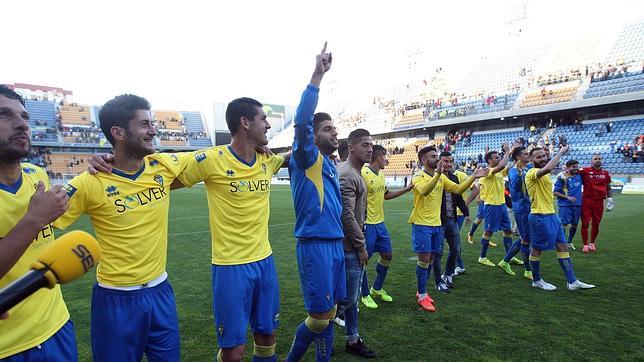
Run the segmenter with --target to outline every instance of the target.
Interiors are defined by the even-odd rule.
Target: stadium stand
[[[211,147],[213,143],[209,135],[205,132],[203,120],[201,114],[198,112],[183,112],[182,114],[185,121],[186,132],[188,133],[189,137],[189,142],[190,146],[201,147]]]
[[[53,142],[58,142],[56,114],[56,106],[54,102],[46,101],[26,100],[26,108],[30,115],[30,125],[32,129],[32,141]]]
[[[521,107],[528,107],[571,101],[577,90],[580,84],[580,80],[576,80],[563,83],[559,83],[554,85],[548,85],[536,90],[531,90],[526,93],[521,103]]]
[[[58,108],[60,119],[61,124],[66,125],[76,125],[89,126],[91,123],[90,107],[85,105],[69,104],[65,104]]]

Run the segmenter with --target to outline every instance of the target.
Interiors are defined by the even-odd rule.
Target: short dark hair
[[[380,145],[373,145],[372,149],[372,153],[371,162],[375,162],[378,157],[387,153],[387,149]]]
[[[484,159],[486,162],[488,164],[490,159],[491,161],[492,155],[497,154],[498,154],[498,151],[494,150],[490,150],[492,151],[489,151],[485,154]]]
[[[432,152],[437,152],[437,150],[435,146],[425,146],[418,151],[418,160],[422,162],[421,160],[424,155],[429,152],[434,151]]]
[[[580,164],[579,163],[577,160],[571,159],[572,160],[568,160],[565,165],[567,166],[565,167],[570,167],[576,164]]]
[[[134,118],[136,110],[145,110],[149,111],[151,108],[150,104],[145,98],[130,94],[124,94],[116,97],[104,104],[99,113],[100,128],[108,140],[114,147],[115,141],[111,133],[111,128],[115,126],[127,129],[130,120]]]
[[[17,93],[6,85],[0,85],[0,95],[7,97],[7,98],[19,101],[23,106],[24,108],[26,105],[24,99]]]
[[[543,150],[543,148],[539,147],[534,147],[532,150],[531,149],[529,154],[531,158],[535,152],[541,150]]]
[[[350,144],[354,144],[359,143],[362,138],[365,137],[371,136],[369,132],[365,129],[359,128],[354,130],[349,134],[348,139],[348,143]]]
[[[321,112],[319,112],[314,114],[313,122],[314,126],[314,134],[317,133],[317,132],[319,128],[319,124],[324,121],[331,120],[332,120],[332,117],[327,113]]]
[[[453,155],[449,152],[447,151],[443,151],[439,154],[439,158],[446,157],[450,157]]]
[[[517,159],[526,148],[522,146],[518,146],[520,147],[516,147],[512,153],[511,156],[514,161],[518,160]]]
[[[340,141],[338,149],[338,154],[341,160],[346,160],[348,157],[348,142],[345,140],[341,140],[343,141]]]
[[[230,132],[231,136],[235,135],[238,131],[240,127],[240,119],[244,117],[252,121],[258,113],[256,109],[258,107],[263,107],[262,103],[254,99],[245,97],[235,99],[228,104],[225,115],[227,126]]]

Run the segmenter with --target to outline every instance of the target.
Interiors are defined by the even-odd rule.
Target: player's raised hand
[[[480,166],[476,168],[472,174],[473,177],[477,178],[486,177],[490,170],[489,167],[482,168],[481,166]]]
[[[438,163],[436,168],[436,172],[440,174],[442,174],[444,171],[444,165],[443,158],[441,158]]]
[[[27,213],[32,220],[43,227],[52,222],[62,215],[67,210],[69,197],[65,189],[60,185],[53,186],[50,190],[46,191],[43,182],[39,181],[36,187],[36,191],[32,196],[29,204]]]
[[[93,175],[101,172],[111,174],[112,172],[112,168],[110,164],[114,159],[113,155],[104,153],[100,153],[96,154],[91,155],[93,156],[88,160],[89,165],[88,166],[88,172]]]
[[[316,64],[314,74],[321,75],[325,73],[330,69],[332,62],[332,54],[326,52],[327,46],[327,42],[325,42],[321,52],[316,57]]]
[[[510,149],[507,143],[503,143],[502,147],[503,151],[507,154],[510,150]]]
[[[559,151],[560,154],[563,155],[567,153],[569,149],[569,145],[564,145],[566,146],[562,146]]]

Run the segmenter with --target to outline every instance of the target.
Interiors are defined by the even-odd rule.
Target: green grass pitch
[[[386,224],[393,240],[394,258],[384,287],[395,300],[372,311],[362,306],[359,316],[360,332],[366,344],[377,352],[380,360],[390,361],[405,360],[644,360],[644,279],[639,272],[644,258],[644,196],[615,196],[616,210],[604,214],[596,255],[583,255],[579,250],[571,254],[578,279],[598,285],[594,290],[569,292],[554,252],[545,253],[542,259],[542,274],[544,279],[558,286],[558,291],[549,292],[533,289],[521,275],[508,276],[501,269],[482,266],[477,263],[481,226],[477,231],[475,244],[469,245],[465,239],[466,229],[461,232],[466,274],[456,278],[456,288],[449,294],[432,293],[438,311],[434,313],[422,311],[415,301],[415,260],[410,245],[410,226],[407,221],[411,208],[411,194],[386,202]],[[210,238],[205,193],[202,186],[172,192],[169,229],[168,272],[175,291],[180,322],[182,361],[213,361],[217,349],[211,304]],[[285,359],[297,325],[305,318],[296,261],[293,228],[294,216],[289,186],[273,186],[271,200],[270,237],[278,269],[281,292],[281,322],[278,332],[277,351],[279,360]],[[91,361],[89,316],[91,288],[95,276],[87,275],[63,288],[64,296],[75,324],[80,361]],[[344,352],[344,329],[335,326],[335,361],[357,359]],[[504,255],[498,232],[493,238],[500,246],[490,249],[489,258],[497,263]],[[84,217],[70,229],[92,230],[88,220]],[[373,282],[377,255],[369,263],[369,279]],[[314,360],[314,348],[309,348],[305,360]],[[248,361],[252,353],[251,339],[245,352]],[[581,245],[579,230],[574,243]],[[521,271],[521,266],[513,266],[514,271]],[[433,290],[433,279],[427,286]]]

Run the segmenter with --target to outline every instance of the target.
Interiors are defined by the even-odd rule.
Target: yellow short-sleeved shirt
[[[420,171],[413,177],[412,181],[414,185],[413,192],[414,199],[412,212],[408,220],[409,223],[418,225],[433,226],[441,226],[442,224],[440,217],[443,191],[452,192],[459,185],[449,180],[446,175],[442,174],[436,184],[436,185],[428,195],[424,196],[419,192],[420,188],[431,180],[433,176],[424,171]]]
[[[507,167],[501,171],[494,174],[490,172],[487,176],[480,178],[480,183],[481,187],[480,191],[481,195],[481,199],[484,200],[485,205],[501,205],[505,204],[505,199],[504,188],[505,184],[504,177],[509,172]]]
[[[0,359],[16,354],[34,347],[44,342],[57,332],[69,319],[69,313],[63,300],[60,286],[56,285],[53,289],[42,288],[11,309],[9,318],[5,320],[0,320]],[[44,170],[32,164],[22,163],[22,171],[19,181],[14,185],[6,185],[0,184],[0,229],[0,251],[2,247],[2,237],[7,235],[26,214],[31,197],[34,193],[37,182],[42,180],[46,189],[50,188],[49,180]],[[44,248],[54,241],[54,227],[50,224],[40,231],[18,261],[0,281],[0,290],[29,271],[31,265],[37,258]]]
[[[282,166],[284,158],[278,155],[264,155],[256,152],[254,162],[247,163],[240,159],[229,146],[217,146],[205,151],[195,153],[194,157],[198,162],[188,167],[179,179],[184,185],[189,186],[204,180],[207,194],[212,242],[212,263],[218,265],[237,265],[262,260],[273,253],[269,241],[268,224],[270,211],[269,198],[272,177]]]
[[[527,190],[531,203],[531,213],[540,214],[554,214],[554,207],[553,184],[548,174],[541,177],[537,177],[538,168],[532,168],[526,173],[525,181]]]
[[[70,206],[67,212],[53,224],[57,227],[65,228],[71,224],[83,213],[89,215],[102,251],[102,256],[97,268],[97,279],[99,283],[112,286],[129,286],[143,284],[160,276],[165,272],[167,256],[167,244],[170,185],[189,163],[194,162],[192,153],[156,153],[145,157],[143,166],[137,173],[130,173],[114,170],[112,174],[100,173],[92,175],[87,172],[78,175],[65,186],[70,196]]]
[[[367,213],[366,224],[378,224],[384,222],[384,196],[387,191],[384,174],[380,172],[377,174],[371,170],[368,166],[364,166],[361,171],[367,187]]]

